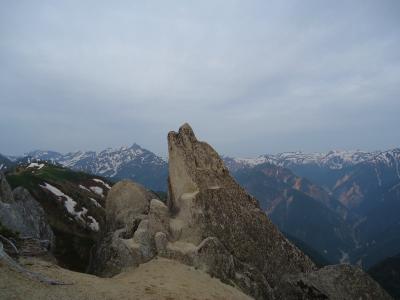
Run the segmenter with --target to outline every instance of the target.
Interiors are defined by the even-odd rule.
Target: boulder
[[[168,240],[166,234],[162,232],[157,232],[154,237],[155,241],[156,249],[158,254],[162,255],[167,249]]]
[[[288,275],[278,290],[279,299],[317,299],[346,300],[361,299],[365,300],[382,299],[392,299],[369,275],[356,266],[343,264],[337,265],[327,266],[311,273],[305,273]]]
[[[149,230],[154,234],[158,232],[162,232],[168,235],[169,232],[170,214],[168,207],[161,201],[157,199],[152,199],[150,203],[149,218]]]
[[[47,241],[47,246],[52,247],[54,241],[54,235],[49,225],[44,211],[40,204],[32,197],[28,190],[22,187],[18,187],[10,193],[11,189],[3,175],[0,175],[1,179],[0,194],[4,202],[0,200],[0,222],[3,226],[12,231],[18,233],[20,238],[29,238]]]
[[[113,232],[106,233],[99,243],[90,268],[89,272],[100,276],[109,277],[116,275],[123,271],[125,268],[132,267],[137,267],[139,264],[140,255],[138,251],[134,251],[127,242],[128,239],[123,238],[126,229],[120,229]]]
[[[101,276],[112,276],[117,274],[128,267],[136,267],[140,264],[148,261],[154,257],[157,253],[154,237],[156,232],[164,230],[166,233],[165,225],[168,221],[168,209],[162,202],[158,200],[155,194],[147,190],[141,185],[129,180],[124,180],[114,185],[109,192],[105,203],[106,217],[106,231],[98,244],[91,267],[91,272]]]
[[[10,203],[13,202],[12,190],[7,181],[5,176],[1,171],[0,174],[0,202],[6,203]]]
[[[135,232],[132,240],[130,240],[130,248],[136,250],[140,256],[138,262],[139,263],[147,262],[156,255],[155,245],[154,238],[154,233],[150,231],[149,224],[149,220],[144,218],[140,223],[136,231]]]
[[[113,186],[108,193],[105,204],[106,216],[108,231],[111,231],[128,226],[131,226],[133,221],[141,215],[148,214],[149,208],[150,200],[157,197],[155,194],[147,190],[141,185],[130,180],[123,180]]]
[[[52,229],[48,223],[46,215],[44,210],[40,204],[31,195],[28,190],[22,187],[18,187],[13,190],[13,195],[15,203],[15,210],[19,212],[23,221],[23,225],[19,231],[21,235],[28,236],[42,240],[47,240],[53,243],[54,235]]]

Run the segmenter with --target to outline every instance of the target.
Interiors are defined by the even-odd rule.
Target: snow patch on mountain
[[[99,204],[99,202],[93,198],[89,198],[95,206],[99,207],[103,207]]]
[[[80,151],[63,154],[52,151],[44,151],[38,150],[27,153],[26,156],[36,160],[40,160],[49,161],[53,163],[57,163],[63,166],[76,170],[111,178],[117,176],[122,168],[128,164],[141,166],[143,165],[166,166],[167,162],[162,158],[147,150],[142,148],[138,144],[134,144],[130,147],[122,147],[115,149],[109,148],[100,152],[90,151]],[[104,182],[97,181],[108,188],[110,187]]]
[[[93,186],[89,187],[91,191],[92,191],[98,195],[102,197],[104,197],[103,190],[102,188],[96,186]]]
[[[69,213],[74,216],[76,216],[79,214],[75,211],[75,207],[77,203],[76,201],[75,201],[69,196],[63,193],[62,191],[55,187],[45,182],[44,185],[41,185],[39,186],[45,189],[46,189],[55,195],[55,196],[64,198],[65,200],[64,205],[68,212]]]
[[[35,168],[40,169],[44,167],[45,166],[42,162],[42,164],[36,163],[30,163],[27,168]]]
[[[64,202],[64,206],[69,214],[75,218],[75,219],[88,226],[91,230],[96,231],[100,230],[99,229],[99,225],[97,221],[91,216],[87,216],[88,208],[87,210],[84,206],[80,211],[75,210],[75,208],[77,204],[77,202],[57,188],[45,182],[44,185],[38,185],[41,187],[49,191],[60,199],[61,198],[65,200]],[[87,225],[87,223],[84,218],[86,216],[90,221]]]
[[[99,224],[96,220],[96,219],[91,216],[88,216],[88,218],[91,222],[88,224],[90,229],[92,229],[94,231],[98,232],[100,228]]]
[[[339,261],[341,265],[342,264],[346,264],[350,263],[350,257],[348,253],[343,251],[344,250],[339,249],[342,255]]]
[[[98,183],[100,183],[104,186],[109,189],[111,189],[111,186],[106,183],[102,180],[95,178],[92,180]]]
[[[224,158],[227,163],[227,165],[233,168],[253,167],[261,164],[268,163],[282,167],[289,168],[296,165],[315,165],[321,167],[326,167],[333,170],[338,170],[361,163],[382,164],[391,167],[395,165],[398,166],[398,162],[400,161],[400,149],[395,149],[382,152],[378,151],[369,152],[356,150],[357,151],[348,151],[336,150],[325,153],[306,153],[298,151],[299,152],[286,152],[275,154],[268,154],[253,158],[234,158],[226,157]]]
[[[79,185],[79,189],[80,188],[89,192],[91,192],[89,189],[82,185]]]

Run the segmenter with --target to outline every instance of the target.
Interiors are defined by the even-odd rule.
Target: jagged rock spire
[[[170,199],[172,206],[176,211],[176,218],[181,220],[182,227],[181,231],[186,242],[198,244],[204,239],[211,236],[218,238],[227,249],[238,260],[253,267],[264,276],[271,286],[275,286],[283,274],[310,271],[316,268],[310,259],[288,241],[271,222],[260,208],[256,199],[246,193],[235,181],[230,175],[222,160],[214,149],[206,143],[197,140],[189,124],[184,124],[177,133],[173,132],[168,133],[169,161]]]
[[[180,261],[185,264],[192,265],[238,288],[257,299],[361,299],[391,299],[368,275],[354,267],[332,266],[318,270],[312,261],[303,253],[286,239],[260,208],[257,200],[240,187],[230,175],[222,160],[214,149],[205,142],[198,141],[190,125],[184,124],[178,131],[168,133],[169,167],[169,203],[168,207],[158,200],[146,197],[137,202],[131,193],[136,191],[120,184],[113,187],[106,201],[106,209],[112,208],[107,202],[116,204],[115,208],[107,212],[107,216],[116,216],[124,222],[116,222],[124,227],[109,233],[103,242],[97,259],[102,259],[117,272],[127,265],[133,266],[147,261],[156,255]],[[142,207],[138,214],[137,208],[130,205]],[[364,297],[366,290],[369,297]]]

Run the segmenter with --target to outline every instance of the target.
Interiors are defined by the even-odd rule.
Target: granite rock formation
[[[346,300],[361,299],[365,300],[382,299],[391,299],[391,297],[366,273],[360,268],[345,264],[337,265],[327,266],[317,271],[309,273],[304,273],[288,275],[277,293],[279,299],[317,299]]]
[[[99,247],[96,258],[100,263],[96,273],[104,275],[114,275],[128,266],[136,266],[157,256],[173,259],[200,269],[258,299],[391,299],[368,275],[357,268],[349,266],[330,266],[319,270],[310,259],[284,237],[260,208],[258,201],[235,182],[216,151],[206,143],[198,141],[189,125],[185,123],[178,131],[168,133],[169,167],[169,193],[167,203],[163,203],[143,188],[131,182],[124,182],[113,187],[106,201],[108,231]]]
[[[9,203],[13,202],[12,192],[11,188],[8,183],[3,173],[1,171],[0,173],[0,201],[4,203]]]
[[[111,231],[132,225],[132,220],[133,220],[148,213],[150,200],[156,196],[152,193],[148,191],[141,185],[129,180],[123,180],[114,185],[109,192],[105,205],[106,215],[108,230]]]
[[[172,241],[178,241],[198,246],[206,242],[211,237],[215,240],[213,248],[219,245],[220,250],[230,254],[233,265],[229,280],[240,286],[248,293],[257,297],[265,297],[272,294],[272,290],[277,286],[284,274],[290,273],[309,272],[315,269],[313,262],[286,239],[271,222],[260,208],[256,199],[247,194],[244,189],[240,187],[230,175],[222,160],[212,147],[206,143],[198,141],[189,125],[185,124],[180,129],[178,133],[172,132],[168,134],[169,160],[169,207],[173,213],[172,222],[179,225],[179,234],[171,237]],[[248,287],[242,285],[243,277],[249,277],[243,281],[252,282]]]
[[[3,174],[0,173],[0,193],[1,197],[0,202],[0,223],[6,228],[18,234],[20,238],[31,238],[46,241],[50,247],[54,241],[54,235],[49,225],[44,211],[40,204],[32,197],[28,190],[22,187],[17,187],[12,192],[8,183]]]
[[[100,241],[92,264],[91,271],[99,275],[106,276],[112,276],[119,273],[127,267],[137,266],[141,263],[147,262],[156,255],[154,237],[155,232],[151,232],[150,227],[150,218],[151,202],[158,197],[140,185],[130,180],[123,180],[112,187],[108,194],[105,205],[106,213],[106,229]]]

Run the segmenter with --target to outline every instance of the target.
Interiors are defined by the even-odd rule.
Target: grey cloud
[[[221,152],[232,155],[254,155],[269,152],[297,150],[318,151],[334,148],[353,148],[378,149],[395,146],[400,137],[396,127],[400,106],[400,20],[399,1],[308,1],[116,1],[112,3],[107,1],[8,1],[0,12],[0,135],[4,137],[0,142],[0,153],[20,153],[36,148],[50,148],[61,151],[81,149],[97,149],[136,142],[160,154],[166,153],[165,133],[186,121],[191,123],[200,137],[209,141]]]

